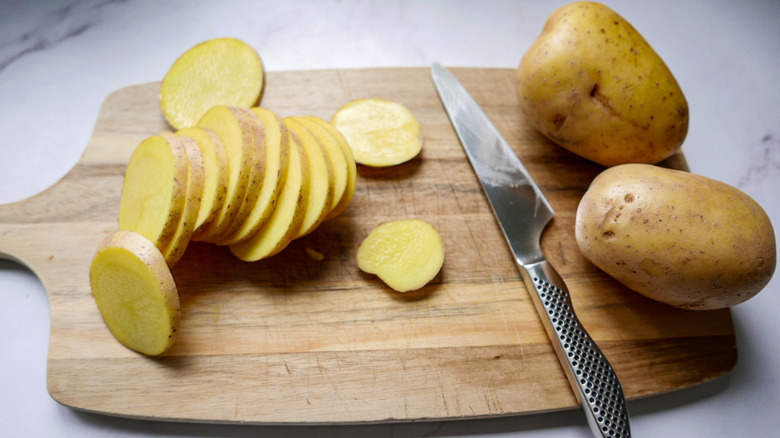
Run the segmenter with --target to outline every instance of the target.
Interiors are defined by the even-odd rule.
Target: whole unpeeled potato
[[[584,256],[595,265],[628,287],[652,299],[682,308],[701,310],[723,308],[741,303],[759,293],[772,277],[776,263],[776,245],[774,232],[769,217],[759,204],[737,188],[715,180],[686,172],[644,164],[627,164],[608,168],[596,177],[581,200],[576,215],[575,234],[578,245]]]
[[[526,53],[518,67],[518,91],[522,107],[531,124],[549,139],[572,152],[605,166],[634,162],[656,164],[678,150],[686,136],[688,127],[688,105],[683,93],[671,72],[660,57],[630,23],[606,6],[590,2],[577,2],[562,7],[552,13],[539,36]]]

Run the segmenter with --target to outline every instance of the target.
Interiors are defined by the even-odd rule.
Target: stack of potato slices
[[[119,211],[119,229],[137,232],[153,242],[163,255],[168,265],[173,266],[181,257],[190,241],[199,241],[228,246],[233,254],[243,261],[257,261],[279,253],[294,239],[312,233],[324,220],[338,216],[348,205],[354,193],[356,180],[356,167],[351,149],[345,139],[329,122],[314,116],[282,118],[269,109],[260,107],[246,108],[219,105],[212,108],[192,127],[153,136],[143,141],[131,157],[125,177]]]

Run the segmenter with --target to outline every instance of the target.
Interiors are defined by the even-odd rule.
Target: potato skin
[[[582,254],[595,265],[631,289],[653,299],[679,308],[701,310],[724,308],[744,302],[762,290],[772,277],[776,263],[776,243],[773,228],[768,215],[758,203],[737,188],[715,180],[686,172],[644,164],[624,164],[607,169],[595,178],[581,200],[576,215],[575,236]]]
[[[658,163],[678,150],[688,132],[688,104],[676,80],[662,59],[628,21],[604,5],[590,2],[575,2],[559,8],[550,15],[540,35],[524,55],[518,69],[518,93],[521,105],[530,123],[542,134],[564,148],[587,159],[606,166],[635,162],[651,164]]]

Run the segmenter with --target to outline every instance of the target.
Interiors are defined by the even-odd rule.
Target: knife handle
[[[625,397],[617,376],[609,362],[581,324],[575,314],[568,291],[563,281],[555,270],[546,260],[527,265],[521,265],[524,280],[540,316],[544,325],[555,351],[578,401],[581,405],[587,417],[589,425],[595,437],[631,437],[630,426]]]

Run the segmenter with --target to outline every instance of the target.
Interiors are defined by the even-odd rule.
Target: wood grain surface
[[[535,413],[576,407],[575,401],[499,229],[435,91],[427,68],[398,68],[284,72],[269,72],[262,104],[283,116],[312,114],[329,119],[338,108],[356,98],[381,97],[404,103],[419,118],[425,139],[422,155],[403,165],[382,169],[360,167],[356,195],[346,212],[267,261],[241,263],[222,247],[193,243],[173,271],[182,304],[181,337],[163,357],[147,358],[122,347],[106,330],[92,298],[88,280],[88,267],[99,241],[116,227],[123,172],[133,149],[145,138],[167,129],[158,105],[159,82],[122,88],[107,97],[83,157],[67,176],[43,193],[18,203],[0,206],[0,253],[30,267],[40,278],[50,298],[51,328],[48,362],[48,388],[53,398],[72,408],[123,416],[191,421],[308,424],[454,419]],[[734,331],[729,310],[696,312],[674,309],[631,292],[589,264],[578,252],[573,233],[575,208],[590,181],[603,168],[579,158],[544,140],[525,120],[517,100],[513,69],[452,69],[479,102],[543,188],[557,214],[543,236],[543,249],[570,289],[576,313],[615,368],[629,398],[650,396],[704,382],[730,372],[737,360]],[[405,294],[394,293],[373,276],[360,272],[354,259],[358,245],[373,227],[387,220],[425,218],[441,232],[446,253],[443,271],[423,290]],[[687,168],[681,154],[664,163],[672,168]],[[325,255],[321,262],[307,254],[307,247]]]

